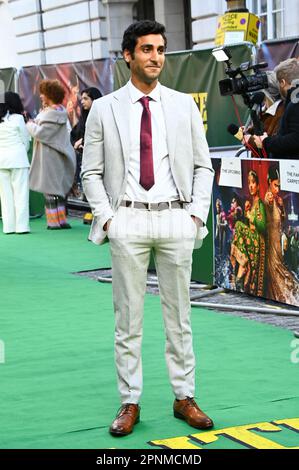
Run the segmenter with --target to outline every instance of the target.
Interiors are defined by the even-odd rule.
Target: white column
[[[217,18],[226,11],[227,3],[225,0],[212,0],[199,2],[196,0],[191,0],[191,14],[193,22],[192,23],[192,39],[194,44],[193,48],[198,49],[210,47],[213,47],[217,28]]]
[[[121,45],[123,34],[125,30],[133,21],[133,7],[137,0],[102,0],[102,4],[107,6],[107,24],[109,43],[109,50],[110,54],[116,54],[120,53],[121,49]]]
[[[160,23],[165,25],[166,21],[165,8],[165,0],[154,0],[155,18],[156,21]]]
[[[168,40],[167,50],[170,51],[184,50],[186,47],[185,31],[184,16],[184,9],[183,0],[155,0],[154,7],[155,5],[155,17],[156,21],[165,25],[166,30],[167,42]]]

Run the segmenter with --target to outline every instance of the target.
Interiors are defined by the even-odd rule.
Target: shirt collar
[[[266,113],[271,115],[274,116],[275,116],[276,112],[278,107],[282,101],[283,100],[278,100],[270,106],[266,111]]]
[[[144,96],[145,96],[139,89],[135,87],[130,79],[128,83],[128,86],[130,98],[132,103],[134,104]],[[155,88],[147,95],[146,96],[149,96],[152,100],[156,101],[160,101],[161,97],[161,86],[159,82],[158,82]]]

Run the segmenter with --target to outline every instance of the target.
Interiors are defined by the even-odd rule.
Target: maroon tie
[[[151,113],[149,107],[149,103],[150,97],[144,96],[139,100],[143,107],[143,111],[141,120],[140,139],[140,185],[147,190],[148,190],[155,184],[154,177],[153,154],[152,149],[152,138],[151,117]]]

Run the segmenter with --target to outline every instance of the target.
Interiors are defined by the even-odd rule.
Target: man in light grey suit
[[[199,429],[205,429],[213,426],[212,420],[199,408],[194,399],[195,389],[195,361],[192,343],[189,291],[193,248],[200,246],[207,231],[205,225],[210,205],[213,177],[213,172],[201,117],[192,97],[161,86],[158,80],[165,59],[166,39],[164,26],[154,21],[145,20],[135,23],[128,27],[124,34],[122,46],[123,56],[131,72],[131,79],[123,88],[94,102],[87,121],[82,168],[84,190],[94,215],[90,239],[100,245],[108,236],[112,258],[113,296],[115,315],[115,356],[120,396],[122,405],[110,428],[111,435],[120,436],[129,434],[140,417],[140,399],[142,391],[142,372],[141,353],[143,306],[150,253],[153,249],[158,278],[166,335],[166,359],[171,384],[175,398],[173,408],[174,416]]]

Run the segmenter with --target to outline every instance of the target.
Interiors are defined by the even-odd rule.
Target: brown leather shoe
[[[187,397],[183,400],[175,400],[173,407],[175,417],[186,421],[190,426],[200,429],[207,429],[213,427],[213,422],[198,406],[193,398]]]
[[[132,404],[128,403],[121,406],[119,410],[115,419],[109,429],[110,434],[117,436],[124,436],[130,434],[133,430],[134,425],[140,421],[140,406],[136,404]]]

